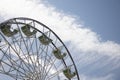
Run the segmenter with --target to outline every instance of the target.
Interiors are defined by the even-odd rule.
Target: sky
[[[72,1],[68,0],[1,0],[0,5],[0,21],[2,22],[5,20],[16,17],[25,17],[32,18],[41,22],[47,25],[48,26],[61,38],[68,48],[76,64],[81,80],[119,80],[120,78],[120,39],[118,35],[120,34],[119,28],[120,22],[119,24],[120,18],[120,9],[119,11],[120,6],[120,4],[119,6],[120,1],[116,0],[92,0],[94,1],[86,0],[76,0]]]
[[[54,5],[56,8],[61,10],[65,12],[66,13],[73,15],[74,15],[81,20],[82,20],[85,26],[88,27],[94,31],[101,36],[103,40],[110,40],[114,41],[118,43],[120,43],[120,37],[118,37],[118,36],[120,32],[120,21],[119,23],[120,19],[120,1],[118,0],[45,0],[52,5]]]

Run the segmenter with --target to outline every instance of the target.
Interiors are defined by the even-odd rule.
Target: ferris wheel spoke
[[[55,61],[57,61],[57,59],[54,59],[54,61],[50,63],[52,64],[46,69],[47,71],[46,72],[46,76],[43,78],[45,79],[48,74],[53,66],[54,66]]]
[[[1,62],[5,64],[10,67],[11,67],[18,72],[24,75],[26,74],[22,72],[15,67],[3,61]],[[11,73],[4,71],[3,70],[4,73],[9,74]]]
[[[41,66],[39,62],[40,62],[39,57],[39,49],[37,48],[39,48],[38,44],[38,40],[35,34],[35,45],[36,49],[35,47],[36,51],[36,63],[40,66]],[[35,24],[34,25],[35,27]],[[39,69],[39,71],[40,71],[40,70]]]
[[[19,58],[19,60],[21,60],[27,68],[28,69],[31,71],[31,69],[29,67],[31,66],[28,66],[21,56],[16,52],[18,51],[14,51],[16,50],[11,46],[10,46],[12,50],[16,53]]]
[[[45,55],[44,59],[45,57],[44,62],[44,66],[42,66],[46,68],[45,69],[47,69],[48,68],[47,63],[46,64],[48,53],[47,55],[48,51],[48,46],[47,46]],[[45,73],[46,75],[46,70],[44,70],[43,73],[44,74]]]
[[[57,77],[55,76],[61,73],[62,73],[65,68],[65,67],[59,69],[59,67],[61,67],[63,63],[62,60],[59,64],[58,63],[56,67],[58,70],[57,71],[53,73],[46,77],[49,78],[46,80],[50,80],[55,77]]]
[[[55,77],[57,76],[55,75],[60,75],[58,74],[62,73],[63,69],[60,70],[53,73],[48,76],[47,75],[48,80],[50,80]]]
[[[36,60],[35,59],[33,50],[32,46],[34,42],[34,39],[31,43],[31,40],[27,39],[26,42],[28,50],[27,50],[29,54],[28,56],[30,57],[30,61],[33,67],[34,70],[36,66],[35,63]]]
[[[18,41],[18,42],[16,42],[16,45],[14,41],[12,42],[15,48],[15,49],[19,54],[20,57],[21,57],[21,61],[25,61],[22,59],[22,57],[24,55],[25,58],[24,59],[27,60],[27,57],[24,52],[22,48],[21,44],[23,44],[21,43],[22,41]],[[28,68],[30,72],[32,70],[30,69],[30,65],[28,65],[24,62],[24,64]],[[19,50],[18,51],[16,46],[19,46]],[[22,56],[20,55],[20,53],[23,54]],[[17,41],[16,38],[14,38]],[[19,44],[18,42],[20,42]],[[27,62],[28,62],[28,61]],[[29,63],[28,64],[29,64]]]
[[[41,70],[42,74],[40,75],[44,76],[46,73],[46,67],[48,67],[44,65],[47,65],[45,63],[45,59],[44,55],[42,55],[43,54],[47,55],[46,54],[46,52],[41,52],[41,59],[41,63],[43,68],[41,68]],[[47,47],[44,47],[44,51],[46,48]]]
[[[34,58],[33,56],[34,64],[35,62],[34,66],[36,67],[37,66],[36,63],[37,61],[36,54],[37,56],[36,51],[35,52],[33,48],[36,48],[32,46],[34,45],[33,44],[35,43],[35,37],[33,41],[32,39],[32,43],[30,39],[29,40],[29,44],[30,48],[29,51],[30,53],[30,50],[34,57],[35,56]]]
[[[20,35],[24,44],[23,45],[25,46],[25,49],[26,49],[26,53],[28,57],[28,60],[27,57],[26,57],[26,59],[29,64],[31,62],[33,64],[33,60],[31,59],[30,53],[29,53],[28,46],[27,46],[26,40],[24,39],[24,36],[22,34],[20,30],[18,23],[17,26],[20,32]],[[34,67],[31,65],[28,66],[34,69]],[[26,55],[23,55],[26,56]],[[25,53],[24,53],[25,54]],[[29,59],[30,59],[30,60]]]
[[[20,63],[18,65],[17,61],[19,60],[13,60],[13,58],[10,58],[12,57],[7,54],[6,55],[6,51],[5,53],[2,49],[1,51],[4,53],[4,57],[5,56],[8,61],[9,59],[9,64],[7,61],[8,64],[16,67],[16,69],[20,69],[24,71],[25,73],[26,71],[21,65],[23,64],[20,64],[21,62],[20,60]],[[10,72],[12,68],[11,66],[8,72]],[[3,60],[2,59],[2,61],[3,61]]]

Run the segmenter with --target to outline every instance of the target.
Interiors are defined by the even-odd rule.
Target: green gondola
[[[63,74],[69,79],[73,78],[76,74],[76,72],[71,72],[70,68],[66,68],[68,69],[63,70]]]
[[[18,30],[14,29],[12,32],[10,29],[11,27],[12,26],[7,24],[5,25],[0,26],[2,33],[8,37],[12,37],[13,35],[17,34]]]
[[[21,27],[22,32],[28,37],[29,37],[37,33],[36,29],[35,31],[34,29],[31,33],[30,29],[30,25],[26,24],[25,26]]]
[[[48,45],[53,41],[51,39],[44,35],[43,35],[39,37],[40,42],[44,45]]]
[[[61,53],[60,49],[57,49],[53,50],[53,52],[54,56],[58,59],[61,59],[65,57],[66,55],[66,53],[61,54]]]

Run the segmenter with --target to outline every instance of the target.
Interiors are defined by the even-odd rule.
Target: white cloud
[[[2,0],[0,4],[0,10],[1,16],[2,16],[6,19],[14,17],[22,16],[23,17],[29,17],[35,19],[44,23],[54,30],[62,39],[62,40],[67,41],[71,41],[77,49],[87,52],[91,52],[94,51],[101,54],[104,54],[112,56],[120,56],[120,45],[111,41],[101,42],[99,36],[94,32],[89,29],[81,27],[84,25],[78,24],[77,23],[74,17],[70,16],[58,11],[53,7],[48,5],[47,6],[43,4],[41,0],[39,0],[39,3],[38,3],[34,0]]]
[[[1,0],[0,5],[0,16],[4,18],[5,21],[6,20],[10,18],[17,17],[27,17],[32,18],[41,22],[45,24],[51,28],[64,42],[70,42],[69,46],[70,50],[71,51],[76,53],[72,54],[75,58],[75,60],[82,60],[78,63],[81,64],[85,65],[87,64],[85,63],[90,64],[94,63],[95,60],[98,61],[100,60],[102,54],[104,56],[108,56],[112,59],[105,59],[109,61],[107,62],[103,62],[104,66],[101,67],[103,67],[105,66],[115,58],[114,63],[116,60],[116,64],[117,68],[120,67],[120,64],[117,64],[118,59],[120,59],[120,44],[118,44],[113,41],[104,41],[106,42],[101,41],[101,40],[98,34],[94,32],[87,28],[85,28],[83,24],[80,24],[81,22],[76,21],[76,18],[72,16],[59,11],[60,10],[55,9],[55,7],[51,6],[48,4],[44,4],[43,1],[39,0],[40,1],[36,0]],[[86,54],[80,54],[80,52],[84,53]],[[74,54],[78,55],[80,56],[74,56]],[[3,19],[1,20],[0,18],[0,21],[2,21]],[[86,79],[84,80],[88,80],[90,79]],[[104,80],[104,79],[100,79],[100,80]],[[97,64],[100,65],[100,64],[101,63]],[[112,66],[114,64],[113,62]],[[105,79],[105,80],[109,80],[107,79]],[[91,79],[94,80],[96,79]]]

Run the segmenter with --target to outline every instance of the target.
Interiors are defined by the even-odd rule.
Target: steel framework
[[[11,80],[80,80],[77,69],[74,62],[72,57],[70,53],[65,45],[59,37],[48,27],[42,23],[35,20],[29,18],[19,17],[20,18],[16,18],[10,19],[1,23],[0,24],[0,74],[7,75],[13,79]]]

